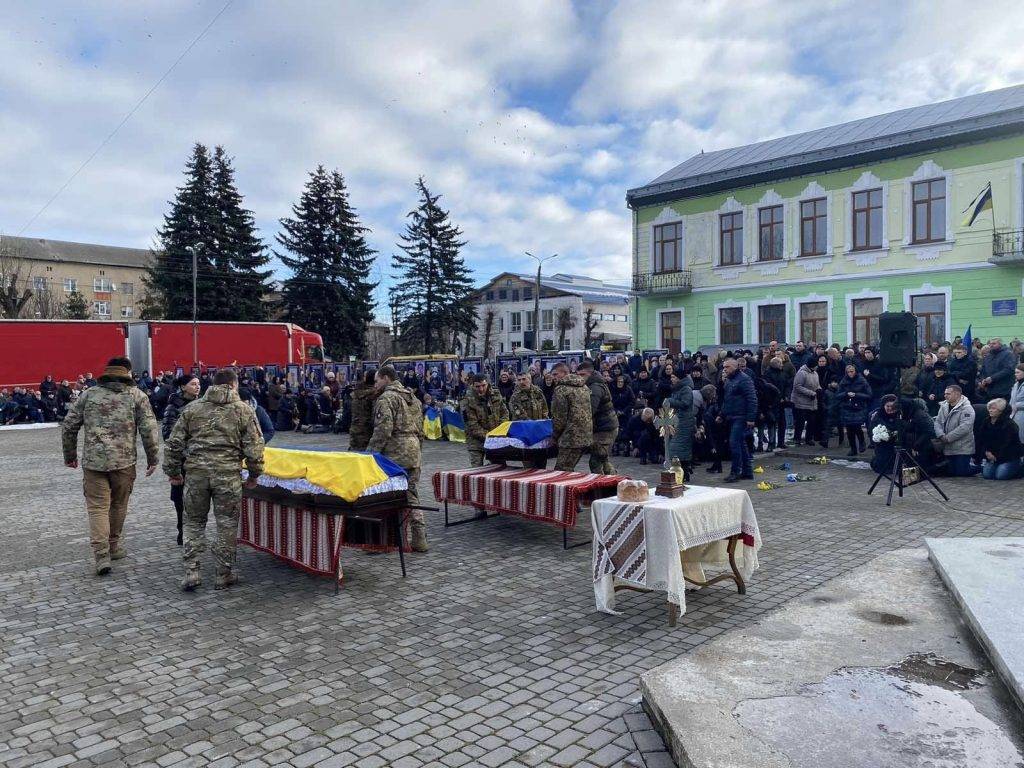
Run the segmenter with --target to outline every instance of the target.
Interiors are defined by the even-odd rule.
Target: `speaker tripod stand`
[[[924,469],[909,450],[903,447],[896,447],[893,467],[890,474],[880,471],[868,491],[868,495],[871,495],[883,477],[889,479],[890,483],[887,495],[886,506],[891,506],[894,490],[898,489],[898,495],[902,499],[904,488],[921,481],[919,480],[909,483],[904,480],[903,469],[916,468],[920,476],[932,486],[947,503],[950,499]]]

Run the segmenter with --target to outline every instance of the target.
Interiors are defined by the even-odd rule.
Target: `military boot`
[[[182,580],[180,586],[183,591],[192,591],[201,585],[201,573],[200,568],[197,566],[188,567]]]
[[[124,559],[127,555],[126,549],[124,545],[119,543],[116,547],[111,549],[110,554],[110,560],[117,560]]]
[[[97,576],[102,576],[110,573],[112,567],[111,564],[111,559],[109,555],[103,555],[101,556],[97,556],[95,562],[95,572]]]
[[[410,525],[411,531],[411,549],[415,552],[428,552],[428,545],[426,535],[426,527],[424,522],[413,520]]]
[[[218,590],[225,589],[233,585],[238,583],[238,575],[231,569],[218,569],[215,581],[214,588]]]

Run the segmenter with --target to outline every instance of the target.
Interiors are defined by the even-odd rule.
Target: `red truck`
[[[91,372],[98,378],[110,357],[127,354],[132,359],[134,371],[155,373],[180,367],[188,371],[193,365],[192,323],[188,321],[156,321],[126,322],[79,320],[0,320],[0,388],[18,385],[35,387],[49,374],[58,382]],[[301,364],[323,361],[322,337],[291,323],[205,322],[197,323],[199,365],[221,367],[230,365]]]

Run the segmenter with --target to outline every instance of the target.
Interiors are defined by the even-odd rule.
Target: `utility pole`
[[[193,357],[193,367],[199,366],[198,351],[197,305],[197,257],[198,245],[194,245],[189,247],[192,257],[192,335]]]
[[[538,257],[529,252],[523,252],[527,255],[537,261],[538,264],[534,297],[533,323],[534,343],[534,351],[539,351],[540,347],[540,318],[539,301],[541,290],[541,278],[542,266],[545,261],[556,258],[558,254],[554,254],[544,257]]]

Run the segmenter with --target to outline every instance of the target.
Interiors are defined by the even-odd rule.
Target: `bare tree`
[[[576,321],[572,313],[571,307],[562,307],[557,310],[556,317],[556,325],[558,332],[558,350],[564,349],[565,335],[575,327]]]
[[[594,313],[592,308],[588,307],[585,311],[584,318],[584,340],[583,345],[585,349],[589,349],[593,341],[593,333],[597,326],[599,321],[593,317]]]
[[[492,338],[496,314],[494,310],[488,309],[484,315],[483,348],[483,357],[487,359],[491,357]]]
[[[43,319],[59,319],[65,317],[65,302],[62,295],[45,284],[42,290],[34,290],[32,298],[28,305],[28,314],[32,317]]]
[[[11,319],[19,318],[35,293],[31,287],[31,267],[28,261],[23,258],[20,248],[4,239],[0,238],[0,317]]]

